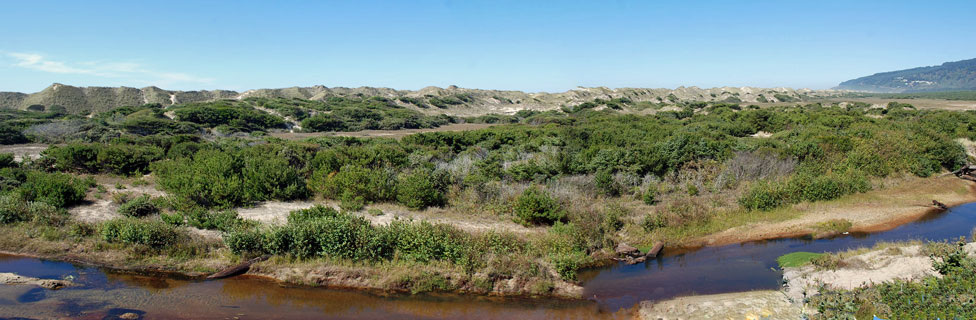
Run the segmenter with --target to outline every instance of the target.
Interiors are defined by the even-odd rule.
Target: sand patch
[[[0,273],[0,283],[11,285],[34,285],[49,289],[57,289],[74,285],[71,281],[67,280],[41,279],[23,276],[12,273]]]
[[[804,298],[817,294],[819,285],[823,284],[832,288],[849,290],[899,279],[909,281],[919,280],[928,276],[940,276],[932,267],[932,262],[930,258],[922,253],[922,246],[914,245],[892,249],[878,249],[842,259],[847,267],[841,267],[835,270],[817,270],[814,266],[810,265],[794,268],[786,268],[784,272],[785,292],[794,301],[803,301]],[[965,247],[971,254],[976,253],[976,243],[970,243]]]
[[[365,218],[374,225],[387,225],[393,221],[400,220],[426,221],[432,223],[447,224],[469,232],[482,232],[490,230],[507,231],[523,234],[528,233],[542,232],[546,228],[528,228],[510,221],[502,220],[492,216],[460,215],[454,212],[449,208],[431,208],[421,211],[414,211],[398,205],[390,204],[374,204],[367,207],[367,209],[378,209],[382,211],[382,215],[372,215],[366,209],[352,214]],[[297,201],[293,202],[270,201],[261,203],[251,208],[242,208],[237,211],[239,217],[267,224],[281,225],[287,222],[287,216],[291,211],[309,208],[315,205],[329,206],[340,210],[337,204],[332,202]]]
[[[693,319],[801,319],[802,311],[801,307],[790,303],[786,296],[780,291],[765,290],[745,292],[683,297],[658,302],[644,301],[639,304],[638,319],[657,320]]]

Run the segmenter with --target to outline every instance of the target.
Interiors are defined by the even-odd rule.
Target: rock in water
[[[621,243],[616,246],[615,251],[618,255],[636,257],[641,255],[640,250],[636,248],[625,243]]]

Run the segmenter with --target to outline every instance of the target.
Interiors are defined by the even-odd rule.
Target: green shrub
[[[159,208],[152,201],[149,195],[143,195],[122,203],[117,211],[121,214],[128,217],[142,217],[155,214],[159,212]]]
[[[290,212],[287,218],[288,223],[292,224],[296,224],[314,219],[335,217],[341,215],[338,211],[331,207],[316,205],[306,209],[295,210]]]
[[[357,204],[361,201],[363,205],[373,202],[396,200],[396,178],[389,170],[381,169],[374,169],[350,165],[345,165],[337,172],[316,171],[316,175],[321,178],[317,188],[322,191],[325,196],[332,199],[338,199],[359,209],[363,208]]]
[[[396,253],[398,257],[409,260],[423,262],[434,260],[445,260],[462,264],[469,254],[468,249],[470,245],[468,235],[457,229],[446,225],[435,225],[425,221],[417,223],[413,223],[401,221],[393,221],[387,229],[390,238],[394,239]]]
[[[189,225],[197,228],[213,230],[228,231],[236,229],[247,225],[247,222],[240,218],[234,210],[229,209],[225,210],[213,211],[202,208],[196,208],[183,212],[183,215]]]
[[[256,146],[243,150],[222,151],[218,150],[201,150],[191,158],[180,158],[156,162],[151,166],[160,186],[174,194],[188,199],[204,207],[230,207],[242,205],[255,201],[300,199],[309,196],[304,178],[294,166],[290,165],[286,159],[277,159],[279,155],[272,151],[260,149],[264,146]]]
[[[228,232],[224,235],[224,242],[230,250],[236,254],[261,254],[265,253],[264,243],[263,245],[264,238],[263,234],[257,229],[250,229],[246,230],[239,230]]]
[[[658,193],[656,188],[649,188],[643,193],[641,198],[644,203],[648,205],[653,205],[657,203],[657,193]]]
[[[67,174],[57,173],[49,173],[34,171],[29,171],[26,176],[26,180],[17,190],[21,197],[27,201],[37,201],[49,204],[58,208],[62,208],[79,203],[83,200],[89,187],[94,184],[93,180],[85,180],[79,179]]]
[[[529,188],[524,191],[515,201],[513,209],[519,221],[525,224],[552,224],[559,221],[564,221],[566,218],[566,214],[561,208],[558,202],[543,191],[537,188]]]
[[[760,210],[767,211],[779,207],[788,201],[786,193],[782,189],[784,188],[781,183],[766,181],[761,181],[752,185],[750,189],[738,200],[741,206],[751,210]]]
[[[6,145],[26,143],[29,142],[28,138],[20,131],[14,128],[12,128],[6,125],[2,125],[0,128],[0,145]]]
[[[18,163],[14,161],[14,154],[10,153],[0,153],[0,168],[18,167]]]
[[[27,202],[14,195],[4,195],[0,197],[0,223],[6,224],[30,220],[29,210],[28,212]]]
[[[366,203],[364,197],[356,195],[351,191],[347,190],[342,193],[340,199],[340,203],[339,205],[341,209],[351,211],[358,211],[363,209]]]
[[[571,223],[567,224],[557,222],[553,227],[549,229],[540,246],[555,270],[563,279],[570,280],[576,280],[577,271],[590,263],[592,259],[586,252],[586,242],[579,227]]]
[[[149,247],[158,249],[174,245],[187,236],[184,233],[173,226],[157,220],[142,220],[131,218],[120,218],[103,222],[100,228],[100,232],[102,239],[108,242],[145,245]]]
[[[598,191],[602,194],[610,197],[614,197],[620,195],[620,187],[615,180],[613,175],[610,170],[601,170],[596,173],[595,178],[595,183]]]
[[[125,175],[139,174],[146,173],[151,162],[161,159],[163,155],[163,149],[153,146],[148,146],[113,144],[69,144],[61,146],[53,146],[43,152],[44,157],[51,159],[58,169],[84,172],[89,173],[100,173],[104,172]]]
[[[642,227],[645,231],[650,232],[656,229],[666,227],[667,223],[665,217],[660,214],[647,214],[642,221],[641,224]]]
[[[439,182],[435,180],[433,173],[424,171],[419,171],[414,173],[401,176],[397,185],[397,198],[398,202],[412,209],[422,209],[431,206],[440,206],[444,204],[446,200]]]
[[[624,223],[621,219],[629,213],[627,209],[623,207],[618,203],[612,202],[606,206],[601,223],[601,231],[604,233],[613,233],[619,230],[623,227]]]

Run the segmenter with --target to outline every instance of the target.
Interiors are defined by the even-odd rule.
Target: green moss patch
[[[777,262],[781,268],[793,267],[797,267],[809,264],[811,260],[820,256],[824,254],[821,253],[803,252],[794,252],[778,257]]]

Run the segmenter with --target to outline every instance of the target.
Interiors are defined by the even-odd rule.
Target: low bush
[[[63,226],[68,219],[68,214],[64,211],[44,202],[34,202],[26,201],[15,194],[9,194],[0,196],[0,224],[5,224],[28,221],[39,223],[48,226]]]
[[[645,231],[650,232],[656,229],[666,227],[667,223],[663,215],[654,213],[655,214],[647,214],[641,222],[641,226]]]
[[[152,248],[159,249],[174,245],[183,239],[186,235],[176,227],[158,220],[143,220],[132,218],[121,218],[103,222],[100,228],[100,233],[103,240],[114,243],[133,244],[144,245]]]
[[[158,213],[159,209],[148,195],[143,195],[127,201],[121,204],[118,210],[118,212],[124,216],[131,217],[142,217],[152,215]]]
[[[22,198],[27,201],[35,201],[47,203],[57,208],[62,208],[79,203],[83,200],[88,190],[94,183],[92,179],[82,179],[76,178],[68,174],[58,173],[48,173],[36,171],[28,171],[26,175],[26,181],[18,187],[17,191]]]
[[[557,222],[547,233],[538,246],[542,249],[555,270],[563,279],[570,280],[576,280],[577,276],[577,271],[593,261],[586,251],[586,240],[581,237],[581,233],[577,226],[571,223],[567,224]]]
[[[397,193],[397,201],[402,204],[412,209],[422,209],[431,206],[442,206],[446,201],[443,189],[443,182],[438,180],[436,174],[421,170],[410,174],[406,174],[401,176],[396,187]]]
[[[649,188],[642,193],[641,199],[645,204],[649,205],[653,205],[657,203],[657,189],[652,187],[653,188]]]
[[[4,168],[17,167],[19,164],[13,159],[15,158],[14,154],[10,153],[0,153],[0,168]]]
[[[473,249],[475,242],[470,235],[451,226],[431,224],[427,222],[412,222],[396,220],[385,226],[373,226],[364,218],[336,211],[327,207],[318,206],[291,212],[287,224],[266,229],[242,228],[230,231],[225,238],[225,242],[232,251],[239,254],[266,254],[289,255],[302,259],[307,259],[321,256],[365,260],[377,260],[402,259],[411,261],[426,262],[436,260],[448,261],[464,266],[470,266],[473,260],[479,259]]]
[[[293,224],[298,224],[307,221],[322,218],[331,218],[341,215],[338,211],[331,207],[316,205],[306,209],[295,210],[290,212],[287,218],[288,223]]]
[[[557,200],[553,198],[543,191],[537,188],[529,188],[517,197],[513,206],[513,210],[519,222],[526,224],[544,224],[549,225],[566,219],[566,213],[562,209]]]
[[[768,181],[761,181],[754,184],[744,195],[739,198],[738,202],[744,207],[751,210],[760,210],[767,211],[778,207],[787,202],[787,196],[781,183]]]

